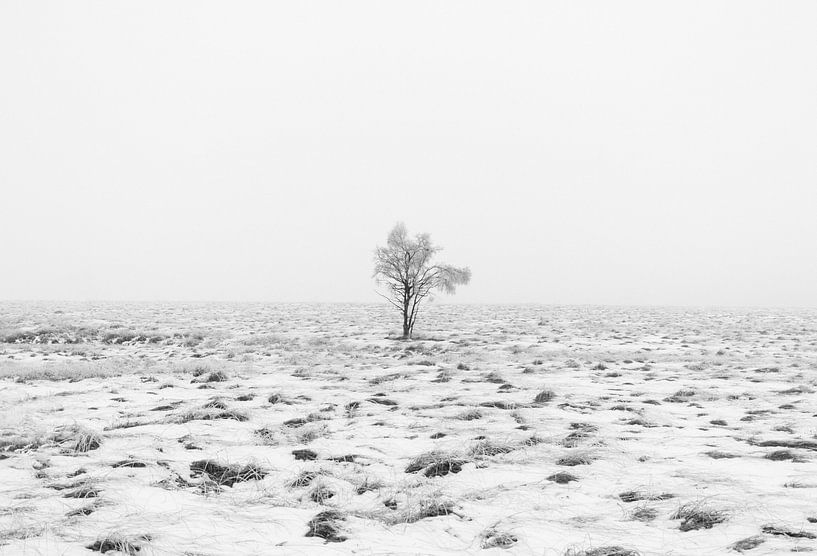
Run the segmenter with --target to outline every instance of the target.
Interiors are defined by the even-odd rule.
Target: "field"
[[[384,305],[0,303],[0,554],[230,555],[235,554],[521,554],[587,556],[767,554],[817,550],[817,311],[796,310],[430,305],[421,316],[415,341],[397,340],[398,315]]]

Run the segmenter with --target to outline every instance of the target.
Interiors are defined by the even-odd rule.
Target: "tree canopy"
[[[388,235],[386,247],[376,247],[374,277],[386,290],[386,294],[379,294],[401,312],[403,319],[403,338],[411,338],[421,303],[426,298],[435,291],[451,294],[455,293],[457,285],[466,285],[472,276],[469,267],[456,267],[451,265],[431,262],[433,258],[442,248],[433,244],[428,233],[417,234],[412,239],[403,223],[397,223]]]

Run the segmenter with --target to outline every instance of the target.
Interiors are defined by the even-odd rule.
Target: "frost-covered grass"
[[[752,553],[774,554],[817,549],[817,428],[817,315],[813,312],[543,307],[429,306],[416,341],[397,340],[396,319],[386,307],[359,305],[1,305],[0,325],[0,554],[194,554],[337,553],[622,555]]]

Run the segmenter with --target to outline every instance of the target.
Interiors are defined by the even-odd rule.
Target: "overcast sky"
[[[426,231],[445,248],[443,261],[472,267],[473,280],[450,301],[622,304],[817,306],[817,1],[564,1],[261,2],[159,1],[39,2],[4,0],[0,9],[0,299],[378,301],[371,278],[373,249],[399,219],[413,232]]]

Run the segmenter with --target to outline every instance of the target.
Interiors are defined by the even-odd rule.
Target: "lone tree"
[[[421,302],[435,289],[448,294],[454,294],[457,285],[465,285],[470,281],[471,273],[469,267],[459,268],[444,264],[432,264],[431,259],[442,249],[432,244],[429,234],[417,234],[414,238],[410,238],[404,224],[399,222],[389,234],[386,247],[376,247],[374,278],[387,289],[386,295],[377,292],[402,313],[403,321],[403,340],[411,338]]]

